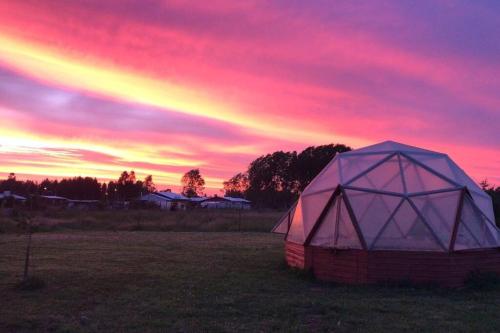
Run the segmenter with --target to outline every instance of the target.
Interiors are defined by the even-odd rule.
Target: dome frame
[[[338,249],[355,248],[371,251],[379,249],[436,251],[449,252],[466,248],[491,248],[500,246],[500,231],[489,215],[485,213],[485,204],[480,208],[474,199],[488,200],[489,196],[471,185],[470,178],[444,154],[388,141],[377,145],[337,155],[306,188],[298,200],[275,226],[272,232],[285,233],[285,240],[305,245],[315,245]],[[359,247],[352,242],[339,246],[336,242],[338,232],[333,226],[329,227],[336,230],[330,236],[335,238],[335,243],[314,241],[328,214],[335,216],[330,211],[337,200],[341,200],[345,217],[352,225],[357,236]],[[393,222],[402,205],[415,221],[410,227],[418,230],[412,233],[415,239],[425,237],[426,246],[422,241],[413,248],[393,237],[401,246],[395,248],[376,246],[388,226],[404,222]],[[359,207],[351,203],[351,196],[355,191],[366,197],[371,194],[380,201],[387,201],[388,196],[400,199],[396,207],[389,208],[386,202],[384,220],[373,218],[368,227],[359,216]],[[481,223],[488,240],[478,240],[478,236],[474,234],[476,227],[462,221],[464,202],[471,217]],[[345,160],[367,159],[367,155],[371,164],[358,172],[344,172]],[[418,159],[442,159],[453,172],[451,177],[438,171]],[[433,207],[431,197],[445,197],[447,193],[454,200],[448,199],[446,209]],[[432,212],[422,212],[426,205],[431,206]],[[457,175],[464,174],[465,181],[457,181]],[[308,203],[321,196],[320,203]],[[419,208],[414,200],[425,201]],[[401,234],[401,238],[408,239],[408,234]],[[458,236],[460,246],[455,248]],[[446,219],[442,218],[443,212],[447,215]],[[379,205],[378,211],[385,209]],[[344,229],[349,228],[344,221]],[[324,181],[329,176],[330,182]],[[304,232],[301,237],[298,231]],[[372,230],[367,234],[367,228]],[[314,209],[308,207],[316,205]]]

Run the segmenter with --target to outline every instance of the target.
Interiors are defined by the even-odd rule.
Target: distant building
[[[100,208],[101,205],[99,200],[68,200],[68,202],[67,207],[71,209],[84,210],[92,210]]]
[[[139,201],[143,201],[152,203],[158,205],[161,209],[170,210],[186,210],[190,202],[189,198],[186,197],[181,194],[176,193],[169,191],[162,191],[160,192],[156,192],[147,194],[138,199]]]
[[[67,198],[54,195],[41,195],[39,196],[38,197],[38,202],[44,206],[49,207],[66,208],[69,202],[69,199]]]
[[[230,197],[223,197],[213,196],[215,197],[208,198],[200,203],[201,207],[205,208],[224,209],[251,209],[251,201],[242,198]]]
[[[203,202],[209,199],[208,197],[190,197],[192,198],[187,198],[189,199],[190,207],[195,208],[199,208]]]
[[[19,204],[23,204],[26,202],[26,198],[22,196],[14,194],[10,191],[5,191],[2,193],[0,193],[0,207],[12,206],[15,205]]]

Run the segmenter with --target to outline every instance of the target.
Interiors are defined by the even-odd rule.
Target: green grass
[[[66,210],[53,210],[33,212],[25,211],[16,212],[10,217],[0,216],[0,233],[12,233],[18,231],[16,219],[16,215],[21,216],[31,215],[35,231],[46,232],[72,230],[126,231],[252,231],[269,232],[284,212],[277,211],[235,210],[222,210],[198,209],[185,211],[140,210],[90,211]]]
[[[355,287],[320,283],[303,274],[288,269],[283,261],[283,241],[280,236],[265,233],[201,232],[79,232],[39,233],[33,235],[32,273],[46,283],[43,288],[30,291],[19,290],[16,286],[21,277],[25,242],[23,236],[12,234],[0,234],[0,331],[14,332],[35,331],[77,332],[130,331],[138,332],[163,331],[334,331],[344,332],[361,331],[380,332],[395,331],[492,332],[500,330],[500,289],[495,287],[487,290],[458,290],[422,289],[373,286]]]

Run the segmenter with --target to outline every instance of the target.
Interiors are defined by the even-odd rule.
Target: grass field
[[[290,270],[283,264],[282,237],[266,233],[202,232],[129,232],[76,231],[68,232],[36,233],[33,237],[32,272],[46,282],[45,288],[25,292],[15,289],[14,284],[20,280],[25,242],[23,236],[12,234],[0,234],[0,331],[12,332],[35,331],[77,332],[128,331],[142,332],[157,331],[336,331],[342,332],[363,331],[430,331],[491,332],[500,330],[500,288],[492,287],[483,291],[469,289],[459,290],[419,289],[404,287],[353,287],[319,283],[302,274]]]
[[[284,213],[277,211],[239,210],[196,209],[185,211],[139,210],[103,210],[89,211],[69,210],[21,211],[13,216],[0,216],[0,233],[13,233],[18,232],[16,215],[31,216],[34,231],[46,232],[76,230],[111,231],[217,231],[253,231],[268,232]]]

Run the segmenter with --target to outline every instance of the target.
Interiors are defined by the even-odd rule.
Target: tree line
[[[350,151],[351,147],[341,144],[331,144],[319,146],[311,146],[298,153],[294,151],[289,152],[277,151],[273,153],[261,156],[249,164],[247,171],[238,173],[222,184],[225,195],[246,198],[252,201],[255,206],[259,207],[282,208],[288,207],[296,201],[299,195],[321,170],[339,153]],[[479,184],[483,190],[491,196],[495,215],[500,224],[500,186],[493,186],[485,180]]]
[[[66,178],[59,180],[52,180],[46,179],[40,182],[29,180],[22,181],[16,179],[15,173],[10,173],[7,179],[0,181],[0,192],[9,191],[18,195],[26,196],[39,195],[46,195],[59,196],[76,200],[129,200],[138,197],[142,194],[150,193],[155,191],[155,186],[151,175],[146,176],[144,180],[137,180],[134,171],[123,171],[117,180],[101,183],[96,178],[86,177],[80,177]]]
[[[222,193],[227,196],[242,197],[247,198],[259,207],[284,208],[292,204],[299,194],[336,154],[351,150],[348,146],[341,144],[332,144],[314,147],[309,147],[299,153],[295,151],[278,151],[262,156],[251,162],[247,170],[239,173],[223,183]],[[6,180],[0,180],[0,192],[8,190],[16,194],[25,196],[36,195],[55,195],[77,200],[131,200],[156,190],[152,175],[148,175],[142,180],[137,179],[135,171],[122,171],[117,180],[101,183],[96,178],[88,177],[77,177],[54,180],[46,179],[40,182],[29,180],[17,180],[15,174],[11,173]],[[203,196],[205,188],[205,181],[199,169],[191,169],[181,177],[182,194],[188,197]]]
[[[143,195],[157,191],[152,175],[148,175],[142,180],[138,180],[134,171],[123,171],[120,175],[117,180],[106,182],[99,182],[96,178],[88,177],[82,177],[64,178],[60,180],[52,180],[46,179],[40,182],[29,180],[17,180],[15,173],[10,173],[6,180],[0,180],[0,192],[9,191],[15,194],[28,197],[34,195],[59,196],[75,200],[87,200],[126,201],[135,199]],[[188,197],[199,196],[203,195],[205,187],[205,182],[201,174],[199,169],[194,169],[185,173],[181,180],[183,194]]]
[[[304,189],[325,166],[339,153],[350,151],[350,147],[343,144],[328,144],[330,145],[310,146],[300,152],[292,151],[278,151],[261,156],[250,163],[246,171],[240,172],[224,182],[221,190],[225,196],[240,197],[248,199],[257,207],[283,209],[293,204]],[[86,177],[77,177],[58,180],[45,179],[39,183],[31,180],[21,181],[16,179],[15,174],[11,173],[6,180],[0,180],[0,192],[7,190],[23,196],[38,195],[59,195],[70,199],[91,200],[131,200],[156,190],[152,175],[148,175],[142,180],[138,180],[134,171],[122,171],[117,180],[100,183],[96,178]],[[205,188],[205,181],[199,169],[191,169],[181,177],[182,194],[188,197],[203,196]],[[500,215],[500,187],[491,186],[486,180],[479,185],[492,197],[496,217]]]

